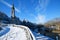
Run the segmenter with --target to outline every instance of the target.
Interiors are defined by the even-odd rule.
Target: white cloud
[[[46,16],[44,15],[42,15],[38,14],[35,18],[37,23],[42,23],[43,24],[46,20]]]
[[[9,7],[13,7],[12,6],[3,0],[1,0],[1,2]]]
[[[46,10],[46,8],[49,2],[49,0],[39,0],[37,6],[36,5],[35,9],[39,14],[39,12],[44,13]]]
[[[37,6],[35,8],[36,13],[39,14],[35,17],[37,23],[45,23],[46,22],[46,15],[45,16],[46,8],[47,8],[49,2],[49,0],[39,0]],[[42,13],[44,13],[44,15],[41,15]],[[41,14],[40,13],[41,13]]]
[[[1,0],[1,2],[11,8],[13,6],[3,0]],[[15,7],[15,10],[20,13],[20,10]]]
[[[30,16],[34,18],[32,19],[36,20],[32,22],[39,24],[44,24],[46,21],[46,15],[39,14],[37,15],[31,14]]]

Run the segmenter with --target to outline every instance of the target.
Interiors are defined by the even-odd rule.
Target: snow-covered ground
[[[39,33],[33,32],[33,33],[35,36],[36,40],[55,40],[51,38],[43,35]]]
[[[15,25],[14,26],[10,26],[4,27],[4,28],[0,33],[0,34],[4,34],[0,36],[0,40],[35,40],[35,39],[32,33],[29,28],[26,28],[28,27],[17,25],[19,26]],[[6,34],[6,29],[9,29],[10,27],[10,29]],[[2,33],[4,33],[5,31],[5,34]]]
[[[4,30],[0,30],[0,40],[53,40],[53,39],[48,37],[41,34],[39,34],[35,32],[34,31],[32,35],[32,33],[28,27],[20,25],[9,25],[1,28]],[[33,34],[34,34],[34,35],[33,36]],[[35,36],[35,37],[34,38],[34,36]]]

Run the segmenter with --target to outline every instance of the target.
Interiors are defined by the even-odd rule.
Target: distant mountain
[[[60,30],[60,18],[56,18],[54,19],[53,19],[45,23],[45,26],[48,27],[54,26],[54,28]]]
[[[50,21],[52,22],[60,22],[60,18],[56,18],[52,20]]]
[[[51,24],[56,23],[60,23],[60,18],[55,18],[51,20],[50,20],[44,24]]]
[[[5,13],[1,12],[0,13],[0,24],[1,22],[4,23],[8,23],[10,19]]]
[[[8,19],[9,18],[5,13],[1,12],[0,13],[0,20]]]

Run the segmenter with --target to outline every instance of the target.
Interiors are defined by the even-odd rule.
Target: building
[[[15,8],[13,3],[12,7],[11,16],[11,22],[9,23],[14,24],[21,24],[21,22],[18,17],[15,16]]]

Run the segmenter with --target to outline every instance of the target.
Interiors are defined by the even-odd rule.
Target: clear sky
[[[0,0],[0,11],[4,12],[5,13],[10,17],[11,15],[11,9],[13,2],[15,7],[15,12],[16,16],[20,18],[20,20],[21,20],[25,19],[34,23],[45,23],[47,21],[57,17],[60,17],[60,0],[13,0],[15,1],[9,0]]]

